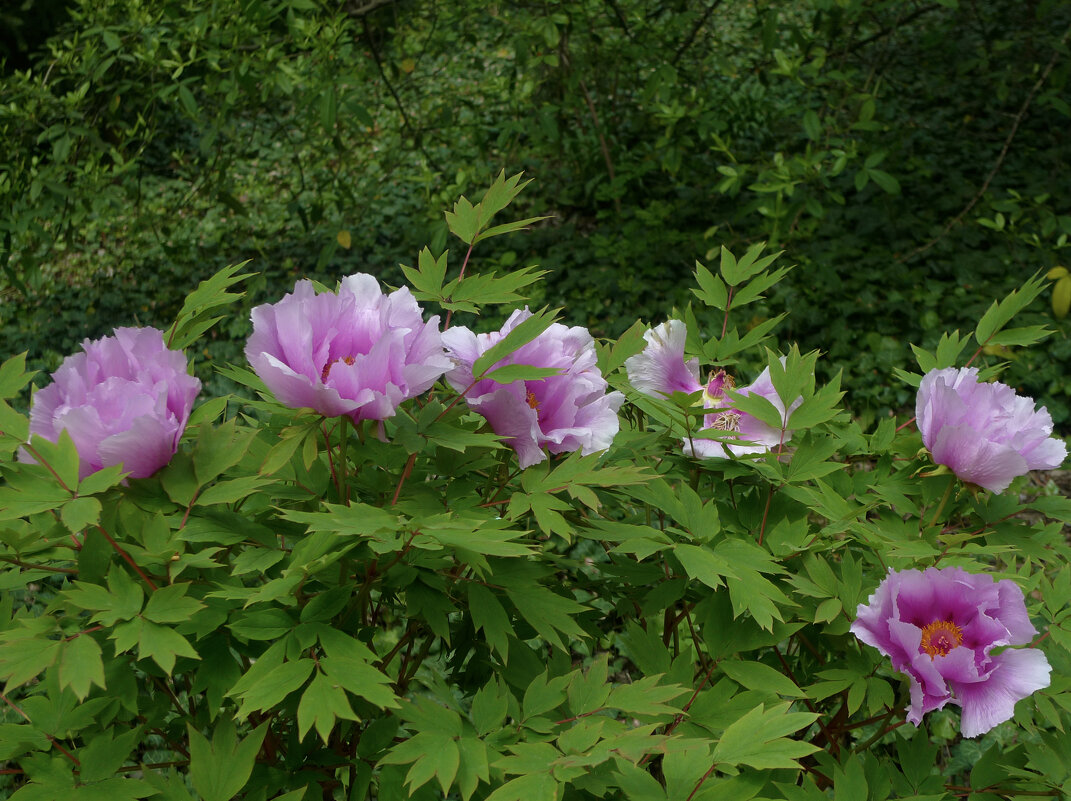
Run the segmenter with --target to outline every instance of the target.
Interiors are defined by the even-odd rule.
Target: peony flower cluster
[[[161,330],[148,328],[115,328],[114,335],[83,343],[82,352],[68,356],[52,376],[52,382],[34,395],[30,412],[30,433],[56,443],[62,431],[68,431],[79,453],[79,478],[85,477],[105,467],[120,465],[133,478],[147,477],[166,464],[176,451],[201,383],[188,373],[188,361],[183,353],[167,349]]]
[[[670,320],[645,333],[646,346],[642,352],[627,359],[625,363],[629,381],[639,392],[652,397],[662,397],[677,392],[690,394],[702,391],[703,407],[712,411],[704,415],[702,430],[722,431],[735,437],[738,442],[699,438],[684,438],[683,445],[686,454],[700,458],[720,458],[766,451],[791,437],[791,432],[770,426],[746,412],[734,408],[724,393],[735,388],[733,378],[721,370],[714,372],[705,386],[699,382],[699,364],[697,358],[685,362],[684,353],[687,331],[686,324],[678,320]],[[757,394],[766,398],[781,414],[782,425],[786,425],[789,415],[803,400],[797,400],[786,410],[773,385],[767,367],[752,384],[737,391],[741,395]]]
[[[959,568],[931,568],[890,572],[865,605],[860,604],[851,631],[862,641],[890,658],[895,669],[907,675],[911,682],[907,719],[917,726],[924,714],[952,703],[962,707],[961,733],[966,737],[975,737],[1012,718],[1015,702],[1049,685],[1050,666],[1044,654],[1035,648],[1009,649],[993,654],[994,648],[1028,644],[1038,632],[1029,621],[1021,588],[1010,580],[994,581],[991,576],[971,574]]]
[[[451,365],[442,349],[437,315],[424,322],[421,309],[406,287],[384,296],[376,279],[369,274],[356,274],[343,278],[338,293],[317,293],[309,280],[298,281],[293,291],[276,303],[260,305],[252,310],[253,331],[244,353],[256,373],[281,402],[293,408],[309,408],[329,417],[347,415],[353,420],[381,420],[393,416],[399,403],[427,391]]]
[[[1004,491],[1014,478],[1033,470],[1058,468],[1067,456],[1066,444],[1052,436],[1053,426],[1051,417],[1044,407],[1036,411],[1033,399],[1017,395],[1011,387],[999,382],[985,383],[978,381],[978,370],[973,368],[931,370],[922,380],[916,400],[916,421],[924,443],[935,463],[947,466],[961,480],[978,485],[995,493]]]
[[[597,367],[594,342],[587,329],[554,323],[534,339],[497,363],[496,367],[517,364],[560,369],[558,374],[536,380],[520,380],[500,384],[489,378],[474,382],[473,365],[480,356],[532,314],[527,308],[514,312],[498,332],[477,335],[463,327],[451,328],[443,334],[443,340],[456,366],[447,375],[447,380],[458,392],[464,392],[469,407],[485,417],[494,432],[516,451],[520,466],[524,468],[546,460],[544,449],[554,454],[580,450],[584,455],[608,448],[619,429],[617,413],[624,399],[620,392],[607,392],[608,385]]]

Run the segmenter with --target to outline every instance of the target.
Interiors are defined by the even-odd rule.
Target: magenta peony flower
[[[907,720],[917,726],[925,713],[945,706],[949,701],[962,707],[961,732],[966,737],[976,737],[1012,717],[1015,702],[1050,684],[1050,667],[1044,654],[1038,649],[1008,649],[992,655],[994,647],[1028,644],[1037,632],[1028,619],[1022,590],[1011,580],[994,581],[989,575],[973,575],[959,568],[917,570],[891,571],[865,605],[859,605],[851,631],[862,641],[890,657],[894,667],[912,680]]]
[[[83,351],[67,357],[53,375],[51,383],[34,394],[30,412],[30,432],[55,443],[64,429],[71,436],[80,457],[79,474],[81,479],[103,468],[120,464],[134,478],[147,477],[167,463],[176,451],[201,383],[187,372],[188,363],[184,353],[167,349],[161,330],[153,328],[117,328],[112,336],[82,343]],[[24,451],[19,458],[28,458]]]
[[[469,406],[487,419],[493,431],[516,451],[520,466],[524,468],[546,460],[545,448],[554,454],[579,450],[585,455],[608,448],[619,429],[617,413],[624,399],[620,392],[606,392],[608,385],[598,369],[593,339],[585,328],[553,324],[537,337],[497,363],[496,368],[512,363],[561,369],[559,374],[536,380],[518,380],[504,385],[487,378],[473,384],[473,364],[485,352],[532,314],[527,308],[514,312],[499,332],[477,335],[462,326],[444,331],[443,340],[456,366],[447,375],[447,380],[458,392],[464,392]]]
[[[745,412],[734,409],[724,392],[734,389],[734,380],[722,370],[713,373],[705,387],[699,381],[699,364],[697,358],[685,362],[684,353],[687,330],[683,321],[670,320],[645,333],[646,346],[642,352],[627,359],[625,363],[629,381],[639,392],[652,397],[660,397],[677,392],[690,394],[701,391],[704,408],[714,410],[704,416],[702,430],[720,430],[736,436],[740,444],[704,438],[685,438],[682,444],[686,453],[701,458],[729,458],[729,456],[764,452],[782,442],[782,429],[772,427]],[[783,426],[802,399],[795,401],[787,412],[774,387],[767,367],[752,384],[737,391],[740,395],[758,394],[770,401],[781,414]],[[784,442],[791,438],[791,431],[784,431]]]
[[[1015,477],[1036,469],[1052,469],[1060,466],[1067,455],[1066,444],[1051,436],[1053,428],[1051,417],[1044,407],[1036,411],[1032,399],[1019,396],[1008,386],[999,382],[979,383],[976,368],[947,368],[928,372],[922,379],[916,402],[917,425],[923,440],[935,463],[945,465],[962,480],[978,485],[995,493],[1004,491]]]
[[[293,408],[311,408],[328,417],[347,415],[355,421],[369,419],[380,420],[393,416],[400,402],[427,391],[452,364],[443,352],[437,315],[424,322],[421,309],[406,287],[384,296],[375,277],[367,274],[356,274],[343,278],[338,293],[316,293],[310,280],[297,281],[294,291],[275,304],[260,305],[252,310],[253,332],[244,351],[254,370],[280,401]]]

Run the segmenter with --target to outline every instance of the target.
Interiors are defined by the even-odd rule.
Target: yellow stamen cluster
[[[961,629],[952,622],[947,621],[935,621],[922,628],[921,649],[933,658],[939,655],[942,656],[946,655],[955,648],[962,644],[963,636]]]

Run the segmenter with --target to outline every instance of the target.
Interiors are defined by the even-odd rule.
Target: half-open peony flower
[[[586,329],[554,323],[533,340],[498,362],[495,367],[516,364],[559,369],[559,374],[536,380],[521,380],[500,384],[489,378],[474,383],[473,366],[476,360],[522,322],[532,316],[528,308],[514,312],[499,332],[477,335],[463,327],[452,328],[443,333],[443,340],[456,366],[447,375],[447,380],[458,392],[464,392],[468,405],[488,420],[492,430],[516,451],[520,467],[525,468],[546,459],[544,448],[552,453],[580,451],[585,455],[608,448],[619,429],[618,411],[624,399],[620,392],[607,392],[608,385],[598,369],[593,339]]]
[[[684,356],[687,328],[681,320],[670,320],[645,333],[646,346],[642,352],[627,359],[625,365],[630,383],[640,392],[652,397],[662,397],[677,392],[690,394],[702,391],[703,408],[713,410],[704,416],[702,430],[724,431],[729,441],[692,437],[683,439],[683,447],[687,454],[701,458],[726,458],[736,455],[764,452],[791,437],[791,432],[770,426],[746,412],[735,409],[725,392],[734,389],[733,378],[721,370],[714,372],[705,386],[699,382],[699,362],[694,358],[686,362]],[[757,394],[763,396],[780,412],[783,426],[802,399],[797,400],[786,410],[771,381],[767,367],[752,384],[735,391],[741,395]]]
[[[385,296],[374,276],[356,273],[342,280],[338,293],[316,293],[310,280],[297,281],[294,291],[277,302],[252,309],[253,330],[244,353],[257,374],[281,402],[293,408],[310,408],[328,417],[347,415],[355,421],[369,419],[380,420],[393,416],[399,403],[427,391],[451,365],[443,350],[437,315],[424,322],[422,311],[406,287]]]
[[[79,475],[81,479],[103,468],[120,464],[134,478],[147,477],[166,464],[176,451],[201,383],[188,373],[188,361],[183,353],[166,348],[162,332],[154,328],[117,328],[112,336],[83,343],[83,351],[67,357],[53,375],[51,383],[34,394],[30,412],[30,432],[55,443],[66,429],[79,452]]]
[[[994,581],[990,575],[969,573],[959,568],[931,568],[890,572],[865,605],[860,604],[851,631],[862,641],[890,657],[893,667],[909,677],[911,684],[907,720],[917,726],[923,715],[950,702],[962,707],[961,732],[966,737],[975,737],[1012,718],[1016,702],[1049,685],[1051,667],[1039,649],[1007,649],[995,654],[991,652],[997,647],[1028,644],[1037,633],[1027,615],[1022,590],[1011,580]]]
[[[935,463],[947,466],[961,480],[978,485],[995,493],[1004,491],[1014,478],[1031,470],[1052,469],[1060,466],[1068,453],[1064,442],[1051,436],[1053,428],[1051,416],[1044,407],[1036,411],[1033,399],[1017,395],[1011,387],[999,382],[980,383],[976,368],[932,370],[923,377],[916,400],[916,420],[924,443]]]

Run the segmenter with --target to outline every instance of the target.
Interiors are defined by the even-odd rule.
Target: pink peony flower
[[[690,394],[701,391],[704,408],[713,410],[704,416],[702,430],[721,430],[739,439],[739,443],[692,437],[683,439],[683,449],[689,455],[702,458],[726,458],[736,455],[764,452],[791,437],[791,432],[772,427],[747,413],[733,408],[732,401],[725,396],[726,391],[734,389],[734,380],[722,370],[713,373],[705,386],[699,382],[699,361],[693,358],[685,363],[684,352],[687,330],[683,321],[670,320],[645,333],[646,346],[642,352],[627,359],[625,363],[629,381],[639,392],[652,397],[660,397],[677,392]],[[796,400],[787,411],[775,390],[767,367],[752,384],[739,390],[740,395],[758,394],[768,399],[781,414],[782,424],[786,424],[790,414],[803,400]]]
[[[68,356],[52,376],[52,383],[34,394],[30,412],[30,432],[55,443],[64,429],[71,436],[79,455],[79,478],[83,478],[103,468],[121,464],[132,478],[145,478],[167,463],[176,451],[201,383],[187,372],[188,363],[184,353],[167,349],[161,330],[153,328],[117,328],[112,336],[82,343],[83,352]]]
[[[916,570],[890,571],[866,604],[859,606],[851,631],[862,641],[890,657],[894,668],[910,677],[911,685],[907,720],[917,726],[924,714],[953,702],[962,708],[961,732],[966,737],[976,737],[1012,717],[1016,702],[1049,685],[1050,667],[1044,654],[1038,649],[1009,649],[993,654],[994,647],[1028,644],[1037,632],[1027,616],[1022,590],[1011,580],[994,581],[991,576],[971,574],[959,568]]]
[[[917,425],[923,440],[935,463],[947,466],[961,479],[997,493],[1006,489],[1015,477],[1036,469],[1052,469],[1060,466],[1067,455],[1066,444],[1051,435],[1053,428],[1051,417],[1044,407],[1036,411],[1032,399],[1019,396],[1008,386],[999,382],[979,383],[976,368],[947,368],[928,372],[922,379],[916,402]]]
[[[293,408],[311,408],[328,417],[348,415],[356,422],[367,419],[380,420],[393,416],[400,402],[427,391],[452,364],[443,352],[437,315],[424,322],[421,309],[406,287],[384,296],[375,277],[367,274],[356,274],[343,278],[338,293],[316,293],[310,280],[298,281],[293,291],[276,303],[260,305],[252,310],[253,332],[246,345],[246,357],[257,374],[281,402]]]
[[[553,324],[537,337],[497,363],[496,368],[512,363],[560,369],[559,374],[536,380],[518,380],[503,385],[487,378],[473,384],[473,364],[485,352],[532,314],[527,308],[514,312],[499,332],[477,335],[462,327],[451,328],[443,334],[443,340],[456,366],[447,375],[447,380],[458,392],[464,392],[469,406],[487,419],[493,431],[516,451],[520,466],[524,468],[546,460],[544,448],[555,454],[579,450],[585,455],[608,448],[619,429],[617,413],[624,399],[620,392],[606,392],[608,385],[598,369],[593,339],[585,328]]]

